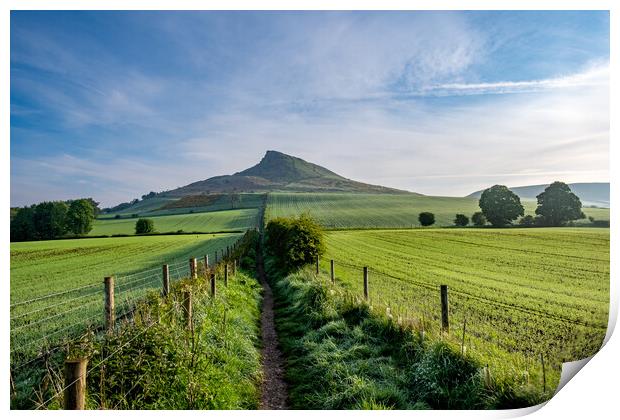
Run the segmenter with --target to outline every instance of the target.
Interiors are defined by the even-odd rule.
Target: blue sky
[[[499,182],[512,186],[563,180],[567,182],[609,181],[609,17],[607,12],[90,12],[15,12],[11,12],[11,206],[24,205],[46,200],[91,196],[107,207],[151,191],[161,191],[217,175],[233,173],[255,164],[267,150],[277,150],[304,158],[352,179],[434,195],[463,195]]]

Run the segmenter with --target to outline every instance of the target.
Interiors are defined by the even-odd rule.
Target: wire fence
[[[568,315],[549,312],[542,309],[529,307],[524,304],[501,300],[501,296],[489,294],[485,295],[473,293],[463,288],[453,287],[446,288],[447,292],[446,308],[448,327],[444,326],[440,286],[420,279],[401,277],[367,266],[368,304],[372,310],[384,314],[395,322],[411,327],[425,337],[442,340],[451,343],[458,351],[473,356],[490,364],[494,372],[513,377],[519,377],[525,382],[544,377],[548,380],[558,380],[562,362],[592,356],[600,347],[607,326],[588,319],[579,319]],[[319,269],[325,274],[332,276],[331,261],[334,266],[335,287],[340,287],[347,298],[360,302],[365,300],[364,267],[341,260],[321,261]]]
[[[35,361],[40,360],[62,347],[67,342],[82,334],[87,329],[99,330],[103,328],[104,287],[103,280],[61,291],[28,298],[10,305],[10,356],[12,369],[20,369]],[[142,300],[150,293],[162,289],[162,265],[135,272],[114,274],[115,316],[121,318],[129,315],[138,302]],[[169,282],[173,283],[190,276],[190,259],[176,258],[169,262]],[[201,268],[207,259],[211,264],[219,263],[230,246],[215,250],[207,248],[198,253]]]

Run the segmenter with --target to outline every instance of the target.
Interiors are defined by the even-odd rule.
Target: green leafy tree
[[[84,235],[91,231],[94,219],[95,219],[95,211],[92,205],[92,199],[79,199],[71,201],[67,212],[66,223],[69,231],[77,235]]]
[[[34,206],[29,207],[18,208],[11,222],[10,229],[10,241],[28,241],[37,239],[36,228],[34,222]]]
[[[454,224],[457,226],[459,226],[463,227],[468,225],[469,223],[469,219],[466,215],[462,214],[456,214],[456,216],[454,220]]]
[[[429,212],[421,212],[418,217],[419,223],[423,226],[430,226],[434,224],[435,222],[435,217],[433,213]]]
[[[471,220],[472,222],[475,226],[480,227],[486,225],[487,221],[487,220],[483,213],[481,212],[476,212],[472,215]]]
[[[135,225],[135,233],[138,234],[142,234],[151,233],[155,231],[154,228],[154,224],[153,220],[149,219],[142,218],[138,219]]]
[[[535,212],[541,217],[544,224],[548,226],[561,226],[570,221],[585,218],[585,216],[581,209],[582,204],[579,198],[573,193],[568,185],[562,182],[556,181],[550,185],[541,193],[537,197],[538,206]]]
[[[519,217],[524,215],[524,209],[520,201],[519,197],[505,186],[501,185],[496,185],[483,191],[479,201],[479,205],[485,217],[493,226],[498,227],[506,226]]]
[[[63,235],[67,232],[66,218],[68,207],[66,203],[62,202],[43,202],[35,205],[33,219],[37,237],[40,239],[52,239],[57,238]]]

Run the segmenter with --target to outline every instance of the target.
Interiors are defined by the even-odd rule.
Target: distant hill
[[[158,194],[159,197],[182,197],[190,195],[207,194],[216,194],[236,192],[268,192],[272,191],[291,192],[348,192],[371,193],[408,193],[410,192],[380,186],[362,183],[345,178],[325,168],[296,157],[275,151],[268,151],[257,165],[232,175],[217,176],[204,180],[195,182],[185,186]]]
[[[345,178],[325,168],[296,157],[275,151],[267,151],[259,163],[249,168],[231,175],[216,176],[205,180],[195,182],[179,188],[159,193],[152,192],[137,200],[106,209],[105,214],[155,214],[154,212],[168,212],[191,208],[213,209],[254,207],[260,205],[250,193],[281,192],[324,192],[405,194],[423,196],[412,192],[359,182]],[[240,194],[237,198],[228,197],[231,193]]]
[[[584,206],[595,206],[609,208],[610,202],[610,183],[575,183],[568,184],[571,189],[580,199]],[[519,196],[523,200],[536,200],[536,196],[542,192],[549,184],[514,187],[508,188]],[[469,198],[479,198],[482,193],[482,189],[467,196]]]

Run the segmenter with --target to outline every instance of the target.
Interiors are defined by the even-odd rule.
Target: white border
[[[429,2],[392,0],[374,1],[362,0],[352,1],[300,0],[296,1],[272,0],[253,1],[249,0],[211,1],[181,0],[172,1],[154,0],[6,0],[0,3],[0,90],[0,122],[2,186],[2,202],[5,223],[0,225],[3,238],[0,260],[4,291],[2,295],[3,343],[9,343],[10,257],[9,247],[10,167],[10,79],[9,75],[10,57],[10,10],[198,10],[202,9],[221,10],[248,9],[257,10],[446,10],[611,10],[611,69],[617,68],[618,38],[618,6],[613,1],[542,0],[502,1],[501,5],[496,1],[449,1],[445,0]],[[538,410],[528,409],[511,411],[391,412],[326,412],[319,415],[359,419],[389,416],[390,420],[414,416],[424,418],[462,418],[477,419],[513,417],[531,413],[531,418],[541,419],[554,418],[611,418],[618,414],[617,389],[620,362],[616,356],[620,353],[620,344],[616,334],[611,336],[601,351],[548,403]],[[289,417],[313,418],[318,414],[310,411],[282,412],[229,412],[186,412],[181,414],[193,418],[211,416],[222,418],[237,418],[248,416],[271,419]],[[618,171],[613,164],[619,148],[611,141],[617,129],[612,116],[610,135],[611,210],[609,219],[615,221],[615,205],[620,202],[616,184]],[[611,258],[611,295],[610,326],[615,324],[618,311],[618,289],[614,281],[617,277],[617,258]],[[175,414],[163,412],[89,412],[87,415],[152,418],[165,418]],[[9,415],[17,418],[28,417],[62,418],[82,417],[85,413],[51,412],[24,412],[10,411]],[[610,116],[617,115],[618,88],[611,78]],[[7,344],[1,347],[2,360],[0,377],[8,378],[9,355]],[[0,381],[0,388],[5,410],[9,411],[9,380]],[[615,239],[616,227],[614,222],[611,229],[611,255],[618,255],[618,249]]]

